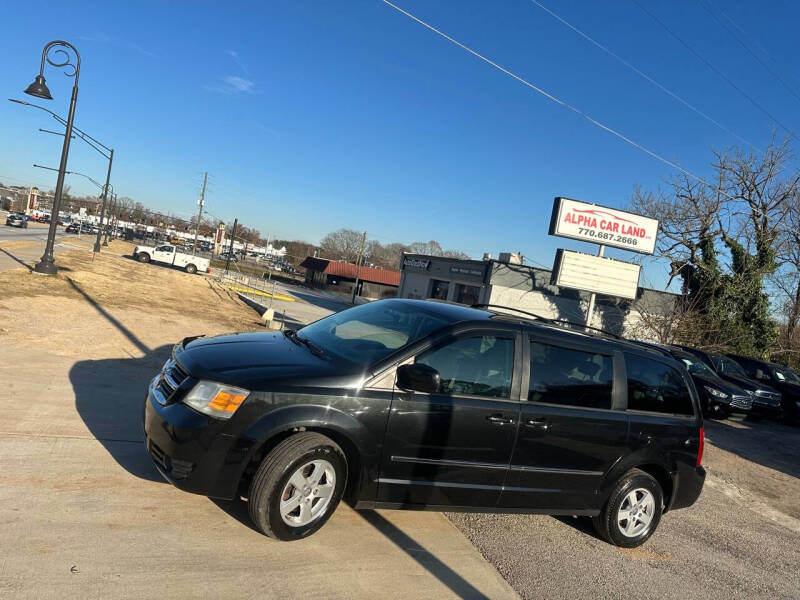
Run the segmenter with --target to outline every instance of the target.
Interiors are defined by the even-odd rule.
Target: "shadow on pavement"
[[[421,566],[459,597],[472,599],[488,598],[462,577],[416,541],[377,512],[372,510],[356,511],[369,523],[398,547],[403,550]]]
[[[351,306],[344,298],[340,301],[329,298],[309,290],[305,290],[296,286],[284,286],[291,295],[303,300],[308,303],[334,312],[338,312]]]
[[[77,362],[70,370],[69,376],[76,399],[76,410],[93,436],[98,440],[119,465],[134,476],[151,481],[164,481],[144,450],[142,423],[144,405],[149,381],[165,362],[171,351],[171,345],[165,345],[155,350],[149,349],[138,337],[70,279],[69,283],[87,302],[131,341],[144,354],[142,358],[86,360]]]
[[[34,268],[15,255],[9,252],[0,246],[0,251],[16,262],[23,266],[27,269],[32,272]]]
[[[704,428],[707,439],[714,446],[747,460],[796,478],[800,478],[800,428],[764,419],[748,420],[742,421],[725,420],[721,421],[704,420]]]

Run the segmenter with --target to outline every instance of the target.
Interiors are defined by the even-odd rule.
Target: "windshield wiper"
[[[314,355],[321,357],[325,355],[324,351],[318,346],[306,338],[298,336],[295,330],[288,329],[284,331],[284,335],[296,343],[305,345]]]

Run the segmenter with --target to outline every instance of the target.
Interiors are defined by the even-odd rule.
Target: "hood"
[[[697,387],[707,385],[715,388],[729,395],[739,395],[746,396],[748,391],[736,384],[716,376],[709,376],[696,374],[692,374],[691,376]]]
[[[777,394],[780,393],[772,387],[751,379],[722,373],[721,377],[725,380],[734,384],[746,390],[754,392],[760,390],[772,393]]]
[[[191,338],[175,347],[174,357],[192,377],[209,379],[253,389],[264,389],[265,385],[279,381],[294,381],[339,376],[343,375],[342,364],[325,357],[316,356],[304,345],[295,343],[280,332],[249,332],[224,335],[208,338]]]

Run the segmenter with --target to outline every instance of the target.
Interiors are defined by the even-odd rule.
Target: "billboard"
[[[558,248],[552,273],[552,284],[562,287],[588,291],[594,293],[631,299],[636,299],[641,266],[626,262],[562,249]]]
[[[653,254],[658,230],[658,220],[615,209],[561,197],[555,197],[554,201],[549,234],[614,247],[645,254]]]

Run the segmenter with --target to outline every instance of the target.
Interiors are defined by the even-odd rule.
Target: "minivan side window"
[[[611,356],[591,352],[576,350],[532,341],[530,349],[530,379],[528,400],[543,403],[606,409],[610,409],[612,400],[613,365]]]
[[[668,414],[693,415],[694,413],[691,395],[683,378],[677,370],[663,363],[638,356],[626,354],[625,359],[628,383],[628,409]]]
[[[510,337],[499,337],[492,335],[480,335],[460,338],[452,342],[426,352],[418,357],[414,362],[432,367],[440,373],[441,393],[457,395],[474,395],[498,398],[510,398],[514,356],[514,340]]]

